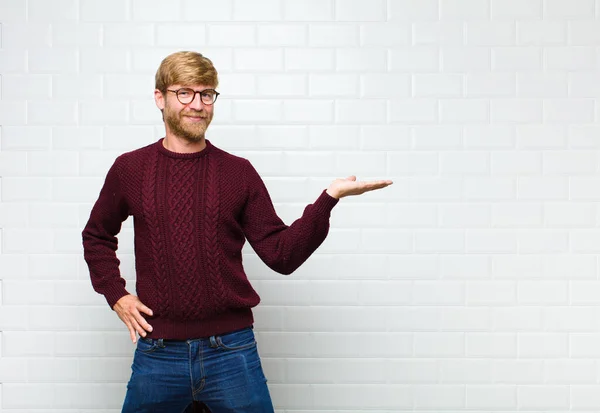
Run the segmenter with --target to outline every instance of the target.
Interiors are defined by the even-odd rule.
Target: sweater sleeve
[[[125,288],[126,283],[120,274],[119,266],[120,262],[116,254],[118,246],[118,240],[116,236],[121,230],[122,222],[127,219],[129,213],[128,208],[122,193],[119,175],[118,157],[107,174],[105,181],[98,198],[91,211],[89,219],[82,233],[84,256],[89,268],[92,285],[95,291],[104,295],[111,308],[122,297],[129,294]]]
[[[329,232],[331,211],[339,200],[332,197],[324,190],[313,204],[307,205],[301,217],[288,226],[278,217],[267,189],[263,181],[250,162],[246,161],[245,177],[246,181],[247,199],[243,214],[242,225],[246,237],[254,250],[265,264],[275,271],[284,274],[290,274],[309,258],[312,253],[320,246]]]

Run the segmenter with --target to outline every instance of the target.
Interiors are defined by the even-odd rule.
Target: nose
[[[203,109],[204,107],[204,105],[202,101],[200,93],[195,93],[192,102],[191,102],[187,105],[191,108],[199,111]]]

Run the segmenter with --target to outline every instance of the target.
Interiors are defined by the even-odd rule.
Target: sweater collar
[[[208,139],[205,139],[206,147],[202,150],[197,152],[187,153],[183,153],[175,152],[171,151],[164,147],[163,142],[164,138],[160,138],[155,145],[160,153],[169,157],[179,159],[193,159],[205,156],[212,151],[214,147]]]

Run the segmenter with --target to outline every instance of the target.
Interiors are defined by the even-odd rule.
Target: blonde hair
[[[155,88],[164,93],[169,85],[178,84],[188,86],[200,84],[210,86],[214,88],[218,87],[218,74],[210,59],[197,52],[185,51],[180,51],[172,54],[163,59],[156,73],[155,80]]]

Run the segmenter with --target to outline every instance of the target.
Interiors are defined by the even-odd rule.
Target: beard
[[[166,106],[164,110],[164,120],[170,131],[175,135],[191,143],[196,143],[202,141],[204,138],[206,130],[212,120],[212,112],[191,110],[184,110],[177,112]],[[204,118],[199,121],[190,121],[189,116]]]

